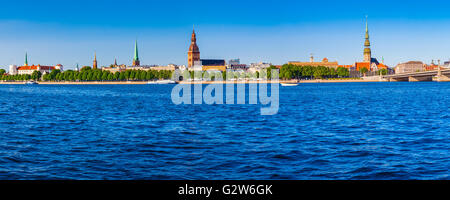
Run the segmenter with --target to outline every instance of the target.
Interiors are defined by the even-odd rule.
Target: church
[[[197,42],[195,30],[195,28],[192,33],[191,39],[191,43],[188,52],[188,68],[190,69],[194,69],[194,67],[196,71],[198,65],[198,70],[200,70],[200,66],[202,71],[206,71],[210,70],[217,71],[226,71],[226,61],[223,59],[200,59],[200,51],[198,46],[196,42]]]
[[[28,55],[26,52],[25,57],[25,62],[23,66],[16,67],[18,66],[14,65],[10,65],[9,68],[9,74],[12,75],[20,75],[27,74],[29,75],[33,74],[34,71],[38,71],[42,74],[50,73],[51,71],[55,70],[59,70],[63,71],[63,65],[59,64],[53,66],[35,65],[29,65],[28,62]]]
[[[369,71],[377,71],[381,69],[388,69],[388,68],[384,63],[380,63],[376,58],[372,58],[371,46],[369,38],[369,32],[367,20],[366,21],[365,40],[364,45],[363,58],[363,62],[357,62],[355,63],[355,67],[357,71],[360,71],[360,69],[365,68]]]

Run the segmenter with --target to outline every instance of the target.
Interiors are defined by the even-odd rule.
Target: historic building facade
[[[38,71],[42,73],[42,74],[49,73],[53,70],[58,69],[58,70],[62,70],[62,66],[63,65],[59,64],[55,66],[45,66],[37,65],[21,66],[17,68],[17,74],[21,75],[23,74],[27,74],[31,75],[34,71]]]
[[[201,59],[199,65],[200,63],[202,71],[206,71],[210,70],[217,71],[226,71],[226,63],[224,59]]]
[[[396,74],[407,73],[412,73],[424,71],[424,66],[425,66],[423,62],[419,61],[408,61],[410,62],[402,63],[398,64],[394,69]]]
[[[333,68],[335,68],[336,69],[339,65],[337,61],[328,62],[330,61],[326,58],[325,58],[320,62],[315,62],[313,56],[310,57],[310,62],[306,62],[292,61],[287,63],[291,65],[304,66],[314,66],[312,67],[323,66]]]
[[[25,57],[25,61],[23,66],[20,66],[18,67],[14,65],[11,65],[9,70],[9,74],[12,75],[17,75],[17,74],[21,75],[23,74],[27,74],[31,75],[34,71],[38,71],[42,73],[42,74],[49,73],[53,70],[59,70],[63,71],[63,66],[60,64],[58,64],[54,66],[33,65],[29,65],[28,62],[28,57],[26,52]]]

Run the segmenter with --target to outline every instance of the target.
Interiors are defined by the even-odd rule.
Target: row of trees
[[[330,67],[318,66],[317,67],[311,66],[300,66],[294,65],[286,64],[281,67],[280,72],[280,78],[283,79],[299,79],[314,78],[318,79],[325,78],[336,78],[349,77],[350,75],[349,71],[348,69],[343,67],[339,67],[336,69]]]
[[[63,72],[59,70],[54,70],[50,73],[43,75],[39,71],[35,71],[30,75],[6,75],[5,70],[0,69],[1,80],[10,81],[42,80],[47,81],[134,81],[144,81],[160,79],[168,79],[172,78],[172,71],[166,70],[159,71],[155,70],[128,70],[121,72],[117,72],[113,73],[109,71],[103,71],[99,69],[92,69],[89,67],[84,67],[79,71],[68,70]],[[286,64],[281,67],[279,75],[281,79],[310,79],[314,78],[318,79],[325,78],[338,78],[349,77],[349,71],[347,68],[339,67],[337,69],[321,66],[316,67],[310,66],[299,66]],[[222,73],[222,79],[226,80],[227,76],[231,78],[260,78],[271,77],[271,70],[277,67],[272,66],[264,71],[252,73],[246,72],[234,72]],[[200,75],[194,75],[194,71],[185,71],[184,77],[194,78],[195,79],[209,77],[213,80],[216,79],[217,74],[210,72],[204,72]],[[384,75],[388,73],[387,69],[382,69],[377,72]],[[367,68],[363,68],[359,71],[363,74],[367,72]]]
[[[181,75],[182,75],[184,79],[202,79],[208,78],[212,80],[217,80],[217,76],[220,75],[222,76],[222,80],[227,80],[227,78],[232,79],[251,79],[264,78],[271,79],[271,70],[276,69],[278,69],[274,66],[271,66],[265,70],[253,72],[251,72],[240,70],[231,70],[224,72],[219,73],[212,71],[204,71],[200,73],[192,71],[183,71]]]
[[[145,81],[159,79],[170,79],[172,75],[172,71],[166,70],[156,71],[158,70],[129,70],[118,72],[113,73],[109,71],[103,71],[99,69],[82,68],[79,72],[75,71],[69,70],[62,72],[54,70],[50,73],[43,76],[43,81]]]
[[[36,80],[40,80],[41,76],[42,76],[41,72],[37,71],[34,71],[31,75],[27,74],[7,75],[4,73],[0,73],[1,75],[0,79],[4,81],[19,81]]]
[[[84,67],[79,71],[68,70],[63,72],[59,70],[54,70],[47,74],[42,75],[39,71],[35,71],[32,75],[3,75],[0,80],[13,81],[40,80],[48,81],[134,81],[132,80],[141,81],[145,81],[159,79],[170,79],[172,75],[172,71],[166,70],[156,71],[158,70],[128,70],[121,72],[117,72],[113,73],[109,71],[103,71],[99,69],[92,69],[89,67]]]

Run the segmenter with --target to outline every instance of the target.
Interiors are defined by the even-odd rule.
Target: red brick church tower
[[[96,54],[95,52],[93,64],[93,69],[97,69],[98,67],[96,56]]]
[[[194,66],[194,62],[196,61],[200,61],[200,52],[196,42],[196,37],[195,30],[193,30],[191,41],[191,44],[189,48],[188,55],[188,67],[190,67]]]

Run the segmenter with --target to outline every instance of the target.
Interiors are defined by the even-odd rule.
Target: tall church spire
[[[136,39],[135,43],[134,58],[135,60],[139,60],[138,49],[137,41]]]
[[[365,45],[366,47],[370,47],[369,34],[368,24],[367,15],[366,18],[366,23],[365,36],[366,42],[365,40]]]
[[[133,66],[140,66],[140,63],[138,51],[137,39],[135,42],[134,56],[133,61]]]
[[[193,29],[191,40],[191,43],[196,43],[196,36],[195,29]]]
[[[365,45],[363,56],[364,54],[364,62],[371,62],[371,55],[370,42],[369,37],[368,20],[366,15],[366,25],[365,36],[365,40],[364,47]]]
[[[193,67],[196,61],[200,61],[200,53],[198,45],[197,47],[196,39],[196,35],[194,27],[193,26],[193,30],[191,38],[191,44],[189,48],[188,55],[188,67]]]
[[[28,66],[28,62],[27,53],[26,51],[25,58],[24,66]]]
[[[93,69],[97,69],[98,67],[96,56],[96,51],[94,54],[93,68]]]
[[[368,31],[369,33],[368,28],[368,20],[366,15],[366,38],[367,40],[369,38]]]

